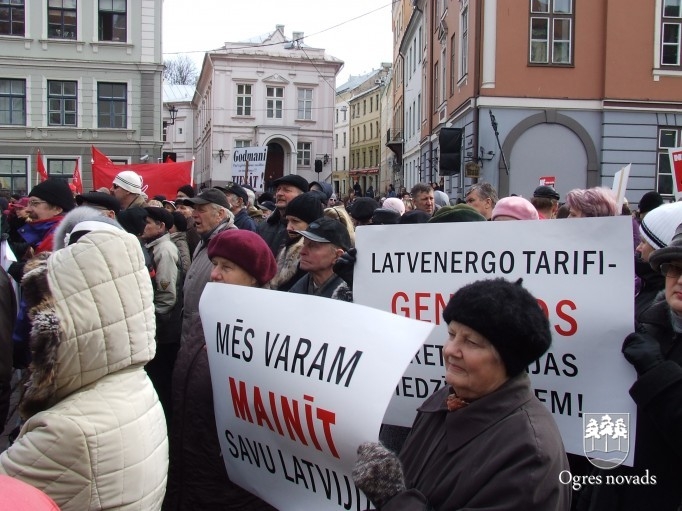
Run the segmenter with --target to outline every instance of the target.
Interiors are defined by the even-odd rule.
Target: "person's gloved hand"
[[[625,357],[635,368],[639,376],[643,374],[664,361],[659,342],[649,334],[641,332],[635,332],[627,336],[622,347],[622,351]]]
[[[365,442],[358,447],[358,456],[352,474],[355,484],[377,508],[380,508],[393,497],[406,489],[401,463],[395,454],[380,443]]]
[[[333,272],[343,279],[351,289],[353,286],[353,274],[357,251],[355,248],[351,248],[337,259],[333,267]]]

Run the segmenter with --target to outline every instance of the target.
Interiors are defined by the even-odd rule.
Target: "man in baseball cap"
[[[277,209],[274,213],[269,216],[266,221],[262,222],[258,225],[258,233],[266,242],[276,257],[280,248],[286,241],[288,237],[286,226],[285,211],[288,204],[293,198],[309,190],[309,184],[306,179],[298,175],[290,174],[277,179],[272,183],[275,188],[275,205]]]
[[[326,217],[322,217],[309,224],[307,230],[295,231],[305,238],[300,254],[300,268],[308,272],[293,285],[289,292],[314,295],[348,301],[352,301],[352,293],[346,282],[333,271],[334,263],[351,247],[351,241],[346,227],[337,220]]]

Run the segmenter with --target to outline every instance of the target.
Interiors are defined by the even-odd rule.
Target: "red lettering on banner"
[[[245,421],[262,427],[266,427],[282,436],[287,436],[282,428],[281,423],[285,425],[288,436],[291,440],[298,441],[307,446],[309,439],[317,450],[323,452],[325,447],[335,458],[340,458],[334,442],[331,427],[335,422],[335,412],[314,406],[314,396],[304,394],[302,411],[299,407],[299,401],[282,395],[278,396],[271,391],[267,392],[268,399],[264,400],[260,387],[255,386],[249,391],[245,382],[229,377],[229,385],[235,416]],[[321,425],[326,445],[318,438],[316,428]],[[248,398],[252,397],[252,405]]]

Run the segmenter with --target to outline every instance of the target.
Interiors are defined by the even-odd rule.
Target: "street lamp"
[[[169,124],[173,126],[177,117],[178,111],[178,109],[172,104],[167,107],[170,114],[170,118],[171,120]]]
[[[222,148],[218,151],[219,161],[221,164],[223,159],[225,155],[224,154],[224,150]]]

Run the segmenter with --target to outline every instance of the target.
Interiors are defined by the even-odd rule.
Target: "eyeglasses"
[[[675,279],[679,279],[682,274],[682,267],[675,264],[669,263],[664,263],[660,265],[660,270],[661,274],[667,278]]]
[[[33,207],[37,207],[38,205],[48,203],[45,201],[32,199],[28,201],[27,206]]]

